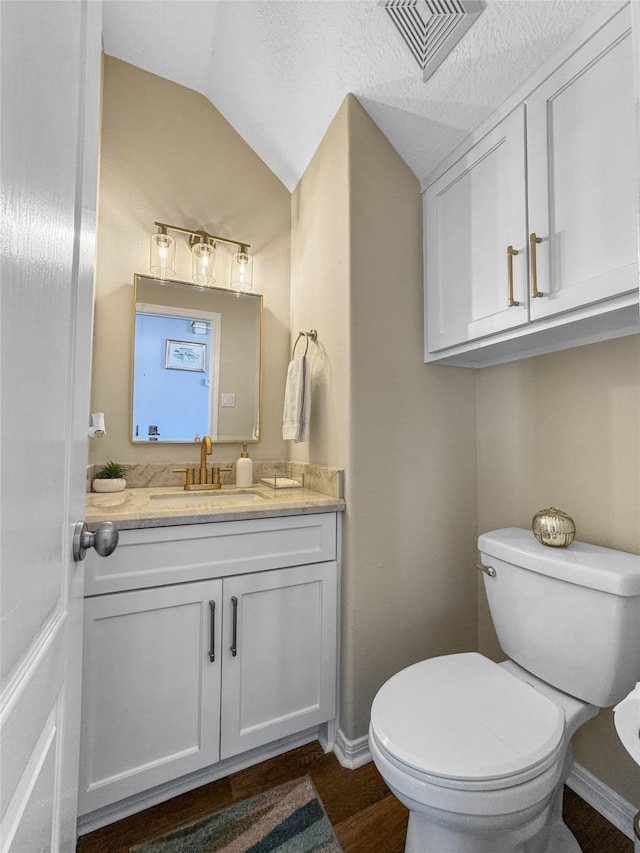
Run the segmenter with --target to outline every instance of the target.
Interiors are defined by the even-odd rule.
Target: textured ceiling
[[[353,93],[417,177],[422,179],[436,164],[534,71],[576,29],[609,0],[489,0],[475,23],[426,83],[421,70],[381,3],[369,0],[106,0],[104,7],[104,44],[106,53],[195,90],[206,96],[289,189],[294,189],[346,94]]]

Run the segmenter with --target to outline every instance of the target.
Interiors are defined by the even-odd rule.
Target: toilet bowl
[[[426,659],[399,672],[380,688],[372,705],[368,739],[373,760],[392,792],[410,810],[405,853],[579,853],[580,846],[562,821],[563,787],[573,763],[568,743],[576,730],[602,708],[614,704],[640,676],[640,663],[635,651],[640,644],[640,557],[578,542],[559,553],[538,543],[529,530],[508,529],[481,535],[479,542],[489,603],[501,646],[511,659],[498,664],[475,652]]]
[[[406,853],[544,853],[575,853],[580,847],[561,821],[562,789],[572,763],[567,759],[568,741],[578,726],[598,713],[597,708],[554,690],[509,661],[499,666],[476,652],[428,659],[399,672],[380,689],[372,706],[369,741],[373,761],[393,793],[410,811]]]

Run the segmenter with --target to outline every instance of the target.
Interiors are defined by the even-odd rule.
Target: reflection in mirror
[[[132,353],[131,442],[193,442],[207,434],[216,442],[256,441],[260,439],[262,296],[137,275],[134,279]]]

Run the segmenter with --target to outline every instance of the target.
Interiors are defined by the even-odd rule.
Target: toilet
[[[397,673],[382,686],[372,704],[369,739],[372,758],[391,791],[410,810],[405,853],[579,853],[580,846],[562,820],[563,786],[572,767],[569,741],[578,728],[602,709],[620,701],[640,679],[640,556],[577,542],[564,549],[541,545],[530,531],[509,527],[481,535],[478,542],[489,605],[500,644],[509,659],[499,665],[475,652],[428,658]]]

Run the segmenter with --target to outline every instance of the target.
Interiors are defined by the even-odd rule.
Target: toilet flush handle
[[[496,577],[497,573],[495,568],[478,563],[476,567],[480,570],[484,572],[491,577]]]

